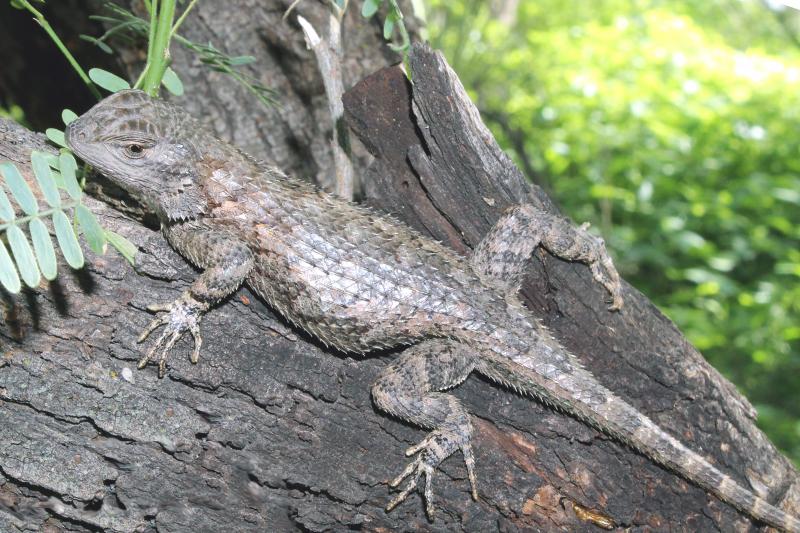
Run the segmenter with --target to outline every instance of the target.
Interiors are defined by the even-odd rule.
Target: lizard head
[[[198,146],[203,131],[194,119],[182,109],[137,90],[125,90],[110,95],[70,124],[65,131],[66,142],[76,155],[98,170],[165,221],[195,218],[203,213],[206,205],[198,180],[197,163],[200,157]]]

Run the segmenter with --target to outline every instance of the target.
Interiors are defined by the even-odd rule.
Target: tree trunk
[[[4,294],[0,377],[0,531],[228,531],[423,530],[442,531],[593,530],[585,509],[610,517],[619,527],[649,527],[656,530],[745,530],[754,527],[745,517],[700,489],[578,421],[474,377],[454,391],[475,416],[480,502],[472,502],[461,457],[450,458],[433,482],[437,521],[429,522],[416,495],[387,515],[382,509],[393,493],[386,484],[406,465],[405,449],[423,438],[424,432],[382,415],[371,405],[369,386],[396,353],[377,353],[363,359],[326,351],[319,342],[288,326],[245,288],[203,318],[204,346],[199,365],[189,363],[190,340],[182,339],[170,360],[169,377],[158,381],[154,367],[134,370],[143,349],[134,339],[152,318],[145,305],[174,300],[197,274],[154,230],[96,200],[89,204],[104,226],[128,237],[139,247],[135,270],[113,251],[99,258],[87,251],[88,267],[75,273],[62,264],[58,281],[15,297]],[[524,295],[527,304],[599,380],[736,479],[796,514],[800,508],[797,472],[754,425],[754,409],[700,355],[645,297],[627,285],[623,311],[607,312],[604,290],[593,282],[587,267],[536,253]],[[358,159],[368,202],[466,254],[508,206],[525,200],[552,210],[546,195],[530,185],[497,146],[442,57],[423,47],[415,47],[410,57],[413,90],[398,67],[384,68],[356,85],[344,98],[348,122],[375,158],[367,170]],[[176,53],[176,68],[188,86],[183,102],[227,138],[294,171],[318,177],[329,174],[323,89],[296,25],[279,30],[282,8],[241,1],[250,11],[218,13],[204,1],[187,24],[186,35],[236,54],[256,53],[264,81],[288,93],[282,108],[265,110],[229,80],[203,70]],[[377,27],[354,19],[346,28],[352,60],[346,85],[385,63]],[[4,122],[0,128],[0,157],[24,167],[30,147],[41,147],[42,139]],[[313,3],[299,5],[313,25],[325,10]]]

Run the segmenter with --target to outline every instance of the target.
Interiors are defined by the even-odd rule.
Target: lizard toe
[[[161,326],[165,326],[164,330],[156,341],[138,363],[138,368],[143,368],[158,354],[159,379],[166,374],[166,362],[170,352],[177,342],[187,331],[191,333],[195,345],[190,359],[195,364],[199,359],[200,347],[202,343],[199,326],[200,319],[207,306],[197,301],[188,294],[184,294],[177,300],[169,304],[160,304],[149,306],[148,309],[155,311],[167,311],[167,313],[154,319],[142,333],[137,342],[142,342],[154,331]]]
[[[390,483],[391,488],[398,487],[408,476],[413,476],[399,494],[393,498],[387,506],[385,510],[390,511],[407,498],[411,492],[417,488],[423,475],[425,476],[423,495],[427,515],[430,520],[434,519],[435,509],[433,502],[433,496],[432,483],[434,472],[443,461],[457,450],[461,450],[465,461],[471,486],[471,494],[474,500],[478,500],[476,478],[474,470],[475,462],[470,443],[470,436],[468,432],[456,430],[444,430],[440,429],[432,432],[418,444],[409,448],[406,452],[407,456],[417,455],[415,459],[407,465],[403,472]]]

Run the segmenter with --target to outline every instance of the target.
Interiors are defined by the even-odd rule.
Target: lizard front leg
[[[565,218],[545,212],[529,204],[523,204],[508,210],[497,222],[475,249],[471,258],[472,269],[487,283],[499,288],[508,294],[515,294],[520,288],[526,263],[534,249],[540,245],[557,257],[565,260],[582,262],[588,265],[596,282],[603,285],[613,298],[609,310],[619,310],[623,304],[620,279],[602,239],[587,232],[588,222],[577,228]]]
[[[191,358],[192,363],[197,363],[202,342],[199,326],[200,318],[212,305],[235,291],[242,283],[253,267],[254,259],[250,248],[223,226],[212,221],[192,221],[173,225],[163,228],[168,241],[183,255],[195,264],[205,270],[179,298],[172,303],[150,305],[148,309],[155,312],[164,311],[168,313],[155,318],[139,337],[138,342],[142,342],[156,329],[162,325],[166,326],[158,339],[139,362],[138,367],[142,368],[158,353],[159,377],[163,377],[166,370],[166,360],[171,349],[187,330],[193,337],[195,345]]]
[[[475,359],[465,346],[454,341],[437,339],[423,342],[408,349],[382,372],[372,388],[373,399],[379,408],[402,419],[432,431],[418,444],[407,449],[406,456],[417,456],[390,485],[395,488],[407,477],[412,476],[406,486],[387,506],[386,510],[390,511],[405,499],[417,486],[422,476],[425,476],[424,497],[427,515],[433,520],[432,483],[434,471],[442,461],[458,450],[462,451],[471,485],[473,498],[477,500],[476,478],[474,471],[474,459],[471,446],[472,427],[470,415],[460,401],[453,396],[439,392],[453,387],[464,381],[474,367]]]

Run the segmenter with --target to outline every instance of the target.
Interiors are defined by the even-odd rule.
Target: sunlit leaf
[[[108,71],[98,68],[91,68],[88,73],[90,79],[96,84],[112,93],[131,88],[130,84],[122,78]]]
[[[103,229],[89,209],[80,203],[75,209],[76,217],[88,244],[91,250],[99,256],[105,252],[105,235]]]
[[[59,146],[64,148],[68,148],[65,140],[64,131],[54,128],[46,128],[45,134],[50,141]]]
[[[134,260],[138,249],[135,245],[122,235],[110,230],[105,230],[105,235],[108,242],[132,265],[134,264]]]
[[[45,153],[34,150],[31,154],[32,169],[45,199],[51,207],[58,207],[61,205],[59,192],[55,182]]]
[[[40,274],[33,251],[23,231],[18,226],[14,225],[8,228],[7,232],[8,242],[22,279],[29,287],[34,288],[38,286],[41,280]]]
[[[77,163],[74,157],[71,153],[65,152],[59,155],[59,166],[61,177],[62,178],[66,189],[70,197],[75,200],[80,200],[82,194],[82,190],[77,180],[76,174],[77,168]]]
[[[15,294],[20,292],[21,288],[21,283],[15,266],[3,242],[0,239],[0,284],[8,291]]]
[[[364,0],[361,13],[363,17],[367,18],[371,18],[377,11],[379,7],[383,0]]]
[[[45,157],[49,165],[52,169],[58,170],[59,168],[59,162],[58,155],[50,153],[45,153]]]
[[[36,218],[31,221],[29,225],[34,251],[42,274],[47,280],[54,280],[57,274],[57,265],[55,253],[51,239],[47,228],[40,218]]]
[[[59,210],[54,213],[53,218],[53,223],[59,247],[65,259],[70,266],[75,269],[79,269],[83,267],[84,263],[84,257],[69,219],[64,212]]]
[[[167,90],[172,94],[176,96],[181,96],[184,92],[184,88],[182,83],[180,79],[173,69],[168,66],[162,79],[162,83]]]
[[[3,187],[0,187],[0,218],[5,222],[10,222],[15,218],[15,214],[13,208],[10,203],[4,190]]]
[[[69,109],[64,109],[61,116],[63,121],[65,125],[68,125],[76,119],[78,118],[78,115]]]
[[[20,206],[27,215],[32,215],[38,212],[38,206],[35,198],[30,188],[21,175],[18,169],[10,162],[0,163],[0,171],[5,179],[6,184],[13,198]]]
[[[390,13],[384,22],[383,31],[383,35],[386,40],[390,39],[394,31],[395,21],[396,21],[393,13]]]

